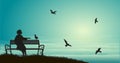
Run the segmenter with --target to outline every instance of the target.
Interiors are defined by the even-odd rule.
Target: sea
[[[119,45],[117,48],[116,46],[114,47],[104,46],[105,44],[102,46],[101,45],[101,49],[102,53],[97,53],[99,54],[95,55],[95,50],[96,52],[97,47],[94,46],[96,45],[86,46],[84,45],[83,47],[83,44],[78,46],[78,45],[73,44],[72,47],[65,47],[64,44],[60,43],[56,43],[52,42],[54,43],[40,43],[45,45],[44,55],[47,56],[63,57],[64,57],[77,60],[84,61],[90,63],[120,63],[120,50]],[[5,52],[4,44],[5,46],[5,44],[9,44],[9,42],[7,41],[1,41],[0,48],[0,54],[4,54]],[[28,51],[27,49],[27,55],[36,55],[37,53],[37,51],[30,50]],[[22,55],[22,53],[20,51],[16,50],[11,52],[15,55],[23,56]],[[38,47],[34,45],[31,46],[27,45],[26,47]],[[15,45],[11,47],[16,47]],[[8,53],[9,55],[9,52]]]

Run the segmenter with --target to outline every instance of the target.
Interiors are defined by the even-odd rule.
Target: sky
[[[120,0],[0,0],[0,40],[2,41],[6,41],[8,44],[8,41],[15,38],[17,29],[21,29],[23,32],[23,36],[28,37],[29,37],[32,39],[34,39],[34,34],[36,34],[39,38],[39,40],[47,45],[50,45],[46,48],[51,48],[56,46],[51,45],[52,43],[64,45],[63,39],[65,38],[67,40],[73,45],[73,49],[78,49],[84,47],[82,48],[90,47],[94,49],[94,48],[101,47],[106,48],[110,50],[114,50],[116,51],[111,51],[111,53],[116,54],[118,54],[120,43],[119,45],[120,39],[120,27],[119,29],[120,21],[119,17],[120,15]],[[54,15],[50,13],[50,9],[57,11],[56,14],[57,15]],[[97,18],[99,22],[96,24],[94,24],[94,19]],[[55,45],[59,47],[57,48],[62,47],[59,45]]]

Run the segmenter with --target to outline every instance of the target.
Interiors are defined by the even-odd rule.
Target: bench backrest
[[[24,40],[23,43],[26,44],[40,44],[39,41],[40,40]],[[10,40],[10,44],[15,44],[15,40]]]

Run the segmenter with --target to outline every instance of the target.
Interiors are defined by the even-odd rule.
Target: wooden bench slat
[[[39,50],[37,49],[41,50],[42,49],[36,48],[26,48],[26,50]],[[19,49],[13,48],[12,47],[11,50],[18,50]],[[10,50],[10,49],[9,47],[7,50]]]
[[[26,44],[40,44],[39,41],[40,40],[24,40],[23,43]],[[15,40],[10,40],[10,44],[15,44]]]
[[[39,43],[24,43],[25,45],[29,44],[30,45],[37,45],[38,44],[39,46]],[[9,43],[12,45],[17,45],[14,43]]]

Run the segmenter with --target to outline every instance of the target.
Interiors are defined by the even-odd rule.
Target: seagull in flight
[[[95,53],[95,54],[102,53],[101,48],[98,48]]]
[[[95,22],[95,24],[99,22],[98,21],[96,17],[95,20],[94,24]]]
[[[38,38],[36,34],[34,34],[35,39],[37,40]]]
[[[51,14],[56,14],[56,11],[50,10]]]
[[[68,40],[64,39],[65,45],[65,47],[70,46],[71,48],[71,45],[66,41]]]

